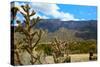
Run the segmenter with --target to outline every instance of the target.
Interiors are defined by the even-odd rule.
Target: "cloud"
[[[73,14],[66,12],[61,11],[61,8],[56,4],[42,3],[29,3],[32,8],[36,13],[36,15],[30,18],[36,17],[35,18],[38,16],[41,18],[46,19],[52,18],[53,19],[61,19],[59,20],[64,21],[75,20],[76,21],[83,20],[85,19],[80,19],[76,18]],[[21,8],[18,6],[24,5],[25,5],[25,3],[21,3],[17,2],[16,1],[15,6],[17,6],[19,7],[21,12],[23,12],[22,8]],[[41,12],[42,14],[43,15],[40,14]]]
[[[63,21],[74,20],[75,20],[75,19],[74,15],[70,14],[70,13],[58,12],[59,13],[55,16],[53,17],[58,18]]]
[[[40,17],[42,19],[49,19],[49,17],[44,15],[41,15],[37,13],[35,15],[30,18],[30,19]]]
[[[32,3],[32,8],[37,12],[43,13],[45,16],[49,16],[54,18],[55,19],[59,19],[63,21],[75,20],[79,21],[77,20],[81,20],[77,18],[76,19],[74,15],[67,12],[59,11],[60,9],[58,5],[54,4],[42,3],[43,4],[39,3],[34,3],[33,5]]]
[[[25,13],[24,10],[19,6],[26,5],[26,3],[23,2],[15,2],[15,6],[18,7],[21,12]],[[36,13],[33,17],[31,17],[31,20],[32,18],[35,18],[39,16],[40,18],[43,18],[43,19],[48,19],[49,17],[45,16],[45,15],[40,15],[39,13]],[[38,3],[37,5],[35,4],[34,5],[36,5],[35,7],[35,9],[33,8],[37,12],[37,10],[36,9],[38,8],[38,9],[42,9],[43,10],[46,7],[42,8],[40,6]],[[32,8],[33,5],[32,5],[32,3],[29,3]],[[20,19],[22,16],[21,15],[17,18]],[[55,7],[53,7],[55,9]],[[46,8],[45,10],[47,10]],[[19,14],[19,12],[18,13]],[[40,8],[39,7],[40,7]],[[39,10],[38,10],[39,11]],[[17,15],[18,16],[18,15]]]
[[[49,19],[49,17],[45,16],[39,16],[40,18],[45,19]]]
[[[84,18],[80,19],[80,20],[84,20],[83,21],[87,19],[82,19]]]
[[[52,4],[44,3],[40,4],[42,3],[33,3],[31,4],[34,11],[35,10],[37,12],[41,12],[46,15],[50,15],[55,12],[59,9],[60,9],[56,4]]]

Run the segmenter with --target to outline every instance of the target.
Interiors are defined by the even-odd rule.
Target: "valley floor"
[[[68,55],[71,56],[71,62],[88,62],[89,60],[89,54],[72,54]],[[47,62],[50,63],[54,63],[53,58],[52,56],[47,56],[46,59]],[[97,54],[94,54],[94,56],[97,56]]]

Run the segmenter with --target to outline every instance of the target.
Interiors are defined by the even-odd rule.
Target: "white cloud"
[[[39,16],[40,18],[45,19],[49,19],[49,17],[45,16]]]
[[[87,19],[81,19],[79,20],[83,20],[83,21]]]
[[[32,3],[32,8],[37,12],[41,12],[46,15],[50,15],[57,10],[60,9],[56,4],[52,4],[42,3],[43,4],[39,3]]]
[[[55,16],[58,18],[62,20],[63,21],[74,20],[75,19],[73,15],[69,13],[59,12],[59,14]]]
[[[30,18],[30,19],[40,17],[42,19],[48,19],[50,18],[44,15],[43,16],[37,13],[35,15]]]
[[[34,3],[33,2],[32,7],[36,12],[40,12],[44,14],[46,16],[50,16],[56,19],[59,19],[63,21],[74,20],[79,21],[77,20],[81,20],[76,18],[75,17],[75,16],[69,13],[65,12],[63,12],[59,11],[60,8],[55,4],[41,3],[43,4],[39,3]]]
[[[59,11],[60,10],[59,6],[55,4],[43,3],[30,3],[32,8],[36,13],[37,14],[33,17],[37,18],[35,17],[39,16],[40,18],[47,19],[51,17],[53,17],[55,19],[59,19],[63,21],[76,20],[74,21],[84,20],[86,19],[82,19],[74,18],[76,17],[72,14],[67,12]],[[26,5],[25,4],[25,3],[18,4],[20,3],[16,2],[16,6]],[[21,9],[19,10],[23,12],[22,8],[18,7]],[[42,15],[38,14],[40,13],[44,14]]]
[[[20,11],[24,13],[25,13],[24,10],[19,6],[26,5],[26,3],[22,3],[16,2],[15,3],[14,5],[19,8]],[[45,19],[46,19],[50,18],[44,15],[43,16],[37,13],[36,12],[35,16],[31,17],[31,19],[34,18],[38,17],[39,15],[39,17]],[[35,7],[36,7],[35,10],[37,11],[36,8],[37,8],[42,9],[42,10],[46,7],[42,8],[41,7],[39,8],[39,6],[40,6],[42,5],[38,4],[37,5],[35,4],[33,5],[36,5]],[[58,7],[55,7],[57,6],[53,7],[55,9]],[[18,19],[20,19],[19,16]],[[33,6],[32,4],[31,6]],[[47,10],[46,8],[45,10]],[[31,3],[30,2],[30,4],[31,4]],[[46,6],[46,5],[45,4],[45,6]],[[48,7],[49,7],[49,6],[48,5]]]

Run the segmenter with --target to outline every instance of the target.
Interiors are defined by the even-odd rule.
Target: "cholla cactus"
[[[38,60],[40,63],[39,59],[39,55],[38,57],[34,57],[33,52],[33,51],[39,42],[41,38],[42,32],[41,30],[37,31],[39,30],[35,31],[33,31],[33,27],[37,24],[38,21],[39,23],[40,19],[39,17],[35,18],[32,19],[32,20],[29,18],[35,15],[34,9],[30,14],[30,7],[27,3],[25,6],[21,6],[21,8],[22,8],[24,12],[22,12],[18,9],[25,19],[24,22],[25,26],[23,26],[20,20],[18,20],[16,21],[18,25],[15,30],[15,32],[19,32],[21,34],[25,36],[24,38],[23,36],[23,41],[22,44],[24,42],[28,45],[24,45],[21,47],[20,48],[25,50],[30,54],[31,58],[30,63],[33,64]],[[36,38],[37,41],[33,41],[33,40],[35,36],[37,36],[37,40]],[[17,51],[17,53],[18,53],[18,52]],[[20,59],[19,58],[19,60],[20,60]],[[20,63],[19,62],[19,64],[20,64]],[[21,62],[21,64],[22,64],[22,63]]]
[[[54,62],[56,63],[69,62],[70,62],[70,58],[68,54],[70,53],[68,52],[69,48],[67,42],[63,41],[64,42],[57,40],[57,39],[56,37],[53,43],[52,41],[51,48],[53,51],[52,55],[53,53]],[[65,55],[67,56],[64,56]]]

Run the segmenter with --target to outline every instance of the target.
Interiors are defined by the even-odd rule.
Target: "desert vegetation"
[[[37,18],[33,18],[31,20],[31,17],[33,17],[36,13],[33,9],[30,13],[31,8],[30,5],[26,4],[27,5],[20,6],[23,10],[25,12],[22,12],[17,7],[13,7],[11,11],[12,13],[12,19],[15,20],[18,25],[18,26],[13,27],[13,26],[10,28],[14,28],[14,31],[10,33],[14,34],[13,37],[14,35],[14,40],[11,40],[15,42],[11,45],[14,45],[14,49],[13,47],[11,50],[14,55],[13,54],[14,59],[14,63],[12,64],[17,65],[34,64],[48,64],[50,60],[53,60],[49,63],[58,63],[73,62],[73,59],[71,58],[75,57],[72,55],[78,54],[76,55],[81,54],[87,54],[86,56],[88,59],[87,61],[89,61],[89,56],[89,52],[91,52],[96,55],[97,53],[97,43],[96,39],[87,39],[85,40],[81,38],[75,37],[75,32],[77,32],[78,31],[66,29],[62,27],[56,31],[54,32],[50,32],[47,30],[42,29],[38,28],[36,28],[36,25],[39,24],[39,23],[42,19],[38,17]],[[20,20],[16,20],[16,13],[19,12],[21,13],[19,14],[22,14],[25,20],[22,23]],[[11,24],[13,22],[12,20]],[[48,59],[49,56],[49,61]],[[82,58],[81,56],[80,58]]]

